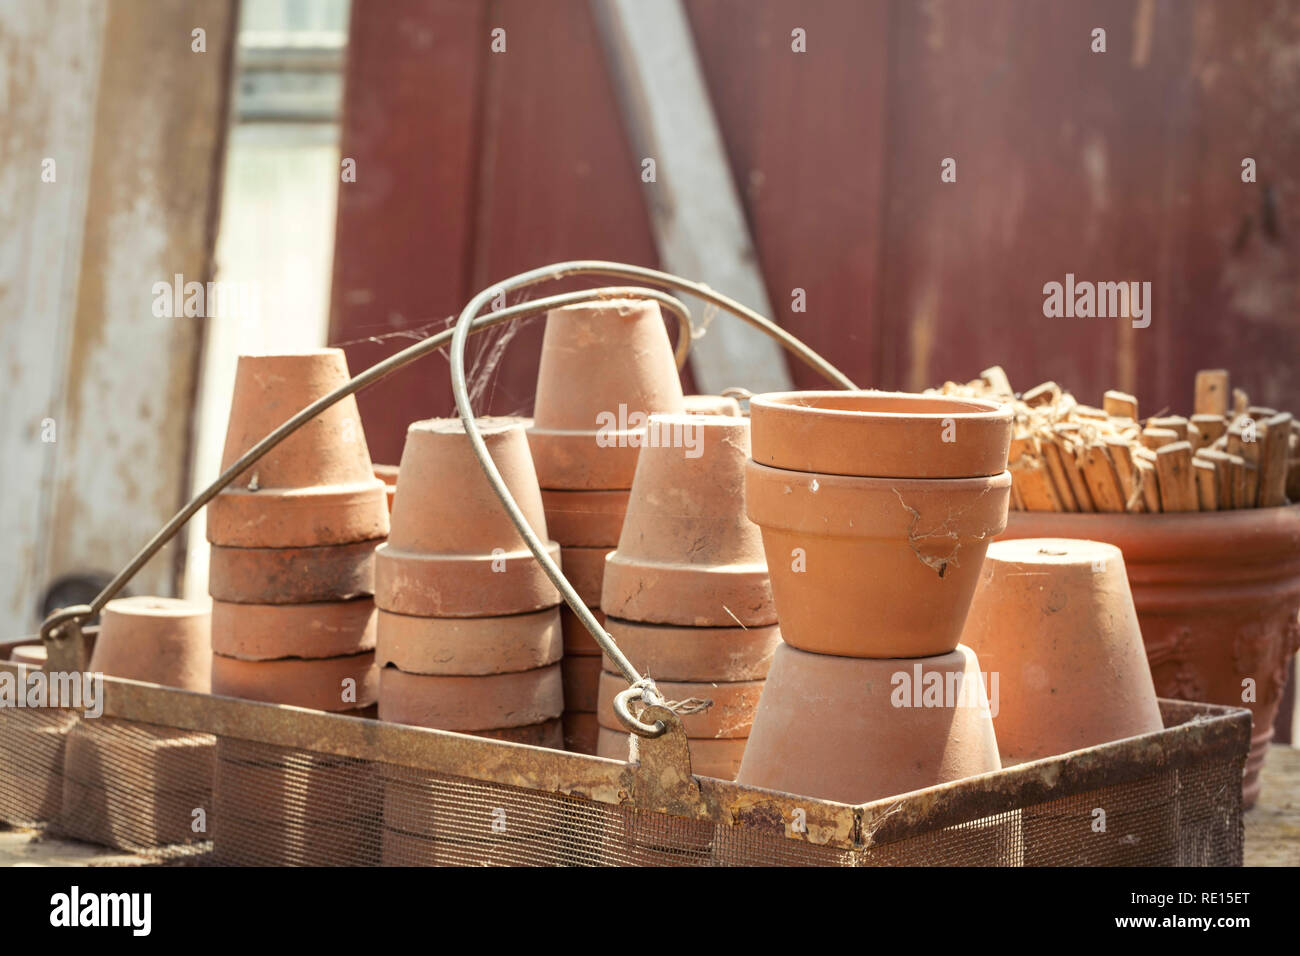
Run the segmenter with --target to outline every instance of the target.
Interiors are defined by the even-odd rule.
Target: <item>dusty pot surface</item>
[[[480,676],[439,676],[406,674],[392,667],[383,668],[380,677],[379,720],[464,732],[532,725],[560,717],[563,710],[562,682],[559,664],[526,671]]]
[[[376,613],[370,597],[350,601],[281,605],[237,604],[214,600],[212,608],[212,653],[247,660],[341,657],[375,649],[376,639]]]
[[[682,716],[682,723],[688,738],[713,739],[732,739],[748,737],[763,688],[763,681],[713,682],[656,681],[656,686],[667,700],[683,701],[693,699],[712,701],[712,705],[698,713],[689,713]],[[600,726],[619,731],[627,730],[614,713],[613,698],[628,688],[627,680],[620,675],[602,671],[599,678],[599,697],[597,717]]]
[[[211,613],[207,605],[171,598],[139,596],[110,600],[103,609],[99,634],[89,665],[91,671],[111,676],[150,682],[200,692],[209,692],[211,677]]]
[[[661,440],[642,450],[617,550],[607,560],[600,605],[608,614],[628,620],[694,626],[767,626],[777,621],[759,528],[744,514],[745,471],[749,453],[749,420],[722,416],[655,415],[650,418],[649,432]]]
[[[1163,697],[1248,707],[1253,715],[1252,747],[1246,764],[1243,797],[1246,807],[1254,804],[1259,792],[1258,775],[1268,748],[1289,661],[1300,643],[1300,504],[1283,507],[1208,513],[1137,514],[1056,514],[1013,511],[1003,538],[1068,537],[1108,542],[1121,548],[1157,694]]]
[[[528,434],[542,487],[557,489],[625,489],[631,486],[641,436],[650,412],[683,412],[683,397],[670,343],[658,304],[648,300],[610,300],[602,303],[570,306],[548,312],[536,388],[535,422]]]
[[[374,704],[378,697],[378,670],[374,665],[373,651],[349,656],[309,660],[293,659],[250,661],[214,655],[212,661],[212,694],[290,705],[333,712],[354,711]]]
[[[737,778],[738,783],[850,804],[858,804],[1000,769],[1001,765],[978,659],[968,648],[960,647],[948,654],[917,660],[873,660],[810,654],[782,644],[776,652]]]
[[[654,678],[675,681],[737,681],[760,680],[766,677],[774,653],[781,640],[779,627],[687,627],[638,623],[606,618],[605,625],[619,647],[637,670]],[[603,668],[612,672],[617,669],[607,657]]]
[[[288,604],[346,600],[373,594],[375,548],[383,539],[340,545],[300,548],[231,548],[214,545],[210,547],[209,592],[215,600],[251,604]]]
[[[598,547],[616,547],[631,493],[627,490],[568,491],[542,489],[541,493],[548,528],[554,540],[565,546]]]
[[[1008,472],[993,477],[928,480],[861,478],[811,474],[770,468],[750,461],[747,466],[746,503],[749,517],[760,526],[784,642],[810,652],[858,657],[923,657],[951,652],[957,646],[988,542],[1005,526],[1011,482]]]
[[[1006,470],[1013,418],[1011,406],[982,400],[875,391],[805,391],[759,395],[750,399],[754,460],[771,467],[833,475],[900,478],[959,478],[993,476]]]
[[[748,742],[744,739],[696,739],[688,740],[693,775],[725,780],[735,780]],[[597,756],[625,761],[629,760],[629,733],[600,727],[593,752]]]
[[[1164,729],[1120,550],[1105,543],[1066,539],[1029,539],[995,542],[988,549],[961,642],[978,654],[984,672],[997,678],[996,693],[990,693],[998,744],[1004,761],[1023,762]]]
[[[207,535],[211,544],[253,548],[306,547],[382,538],[388,532],[388,513],[384,483],[375,477],[354,396],[348,396],[317,416],[251,466],[207,505]],[[335,348],[296,354],[239,356],[222,464],[223,470],[292,416],[350,379],[343,352]]]
[[[533,669],[558,662],[562,654],[562,636],[558,609],[550,608],[533,613],[493,617],[467,618],[437,618],[408,616],[382,611],[378,612],[378,639],[375,662],[381,667],[390,664],[407,673],[458,676],[490,674]]]
[[[413,423],[409,428],[401,462],[393,514],[392,532],[375,557],[375,603],[385,611],[418,616],[486,617],[534,611],[557,604],[560,598],[493,492],[475,456],[460,419],[435,419]],[[490,417],[479,422],[489,454],[534,531],[545,540],[547,531],[540,492],[524,432],[524,419]],[[559,557],[558,545],[551,543],[552,557]]]

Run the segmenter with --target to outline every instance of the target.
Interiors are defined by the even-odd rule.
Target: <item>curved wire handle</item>
[[[134,576],[198,511],[249,467],[303,425],[342,399],[364,389],[419,358],[445,346],[452,338],[453,330],[449,328],[419,341],[362,372],[337,389],[307,406],[253,446],[178,512],[101,591],[89,605],[78,605],[53,611],[41,624],[39,634],[43,640],[53,638],[61,625],[90,618],[97,614]],[[679,332],[675,355],[679,370],[685,364],[694,335],[690,312],[681,301],[658,290],[636,287],[607,287],[561,294],[516,305],[481,316],[473,322],[472,332],[479,332],[508,321],[531,316],[566,305],[611,298],[637,297],[653,299],[678,318]]]
[[[649,725],[633,716],[628,706],[633,699],[661,699],[651,679],[641,676],[564,576],[512,496],[489,453],[474,418],[465,371],[465,346],[476,314],[494,295],[573,275],[608,275],[645,281],[689,293],[726,310],[773,337],[788,350],[842,388],[854,389],[852,381],[808,346],[766,318],[705,285],[644,267],[598,260],[579,260],[548,266],[515,275],[472,297],[457,320],[450,350],[452,390],[461,419],[473,451],[500,502],[527,545],[564,600],[632,687],[618,695],[617,717],[633,732],[643,737],[658,737],[666,731],[661,720]]]

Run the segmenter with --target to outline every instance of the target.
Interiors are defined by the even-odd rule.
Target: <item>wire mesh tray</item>
[[[104,678],[101,717],[55,708],[0,707],[0,820],[138,853],[151,860],[239,865],[1240,865],[1244,848],[1240,780],[1249,744],[1250,715],[1243,709],[1162,699],[1164,730],[854,807],[693,776],[681,723],[668,709],[649,707],[645,718],[664,720],[670,730],[658,739],[638,738],[639,760],[630,763],[440,731]],[[20,665],[0,660],[0,674],[18,677]]]

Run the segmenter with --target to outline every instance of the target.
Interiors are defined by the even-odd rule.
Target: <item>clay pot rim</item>
[[[114,599],[106,603],[103,612],[115,612],[139,616],[159,617],[202,616],[210,614],[211,604],[179,598],[145,595],[133,595]]]
[[[239,353],[237,359],[275,359],[313,357],[327,355],[339,355],[344,354],[343,349],[335,347],[322,347],[313,349],[298,349],[291,351],[252,352]]]
[[[869,421],[892,422],[907,420],[934,422],[950,418],[962,422],[1012,423],[1014,416],[1010,405],[989,400],[874,390],[819,390],[768,393],[752,396],[750,400],[751,418],[755,408],[784,411],[804,418],[825,417],[842,421]],[[868,408],[854,409],[827,408],[813,403],[826,399],[845,400],[857,399],[866,402],[874,400],[901,401],[935,409],[931,411],[912,411],[890,412]]]
[[[411,422],[408,426],[407,435],[417,432],[438,435],[467,435],[463,420],[458,417],[434,417]],[[517,428],[522,429],[527,427],[531,420],[516,416],[482,416],[474,418],[479,431],[484,437],[505,434]]]
[[[574,303],[549,310],[548,314],[556,312],[568,313],[577,312],[599,312],[609,310],[618,311],[620,315],[647,308],[650,304],[658,308],[658,301],[649,298],[624,296],[618,298],[598,299],[586,302]]]

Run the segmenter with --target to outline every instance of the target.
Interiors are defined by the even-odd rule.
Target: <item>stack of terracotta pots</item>
[[[66,835],[108,846],[137,849],[207,840],[207,827],[194,825],[210,811],[215,743],[213,735],[156,727],[104,716],[77,721],[67,736],[59,830]],[[109,601],[101,614],[101,627],[89,665],[90,672],[207,693],[210,685],[210,612],[205,605],[161,597],[131,597]]]
[[[527,432],[542,492],[547,525],[561,548],[564,574],[601,621],[600,603],[606,556],[617,546],[649,413],[684,411],[682,391],[660,309],[653,300],[611,300],[600,303],[565,307],[548,313],[537,382],[534,423]],[[572,751],[595,753],[597,732],[596,712],[600,663],[600,649],[568,608],[563,609],[565,708],[565,744]]]
[[[359,711],[375,703],[378,679],[374,664],[375,624],[372,598],[374,549],[389,531],[385,484],[375,476],[354,398],[350,396],[330,407],[256,462],[208,505],[207,532],[212,545],[209,590],[214,600],[212,630],[212,692],[331,711]],[[222,466],[226,467],[291,416],[349,380],[343,351],[327,349],[303,354],[240,356]]]
[[[607,628],[629,660],[642,673],[651,676],[666,699],[712,701],[706,709],[682,717],[696,774],[734,780],[773,654],[781,642],[759,530],[743,513],[745,469],[749,454],[749,422],[744,417],[651,415],[650,432],[658,442],[642,449],[618,548],[607,560],[602,593]],[[615,716],[612,699],[628,685],[607,658],[599,687],[599,756],[628,757],[628,733]]]
[[[857,804],[1001,768],[983,676],[974,652],[958,644],[989,540],[1005,526],[1011,482],[1006,466],[1012,419],[1010,408],[995,403],[878,392],[806,392],[757,396],[750,401],[754,459],[746,464],[746,512],[760,527],[784,642],[776,652],[738,777],[740,783]]]

